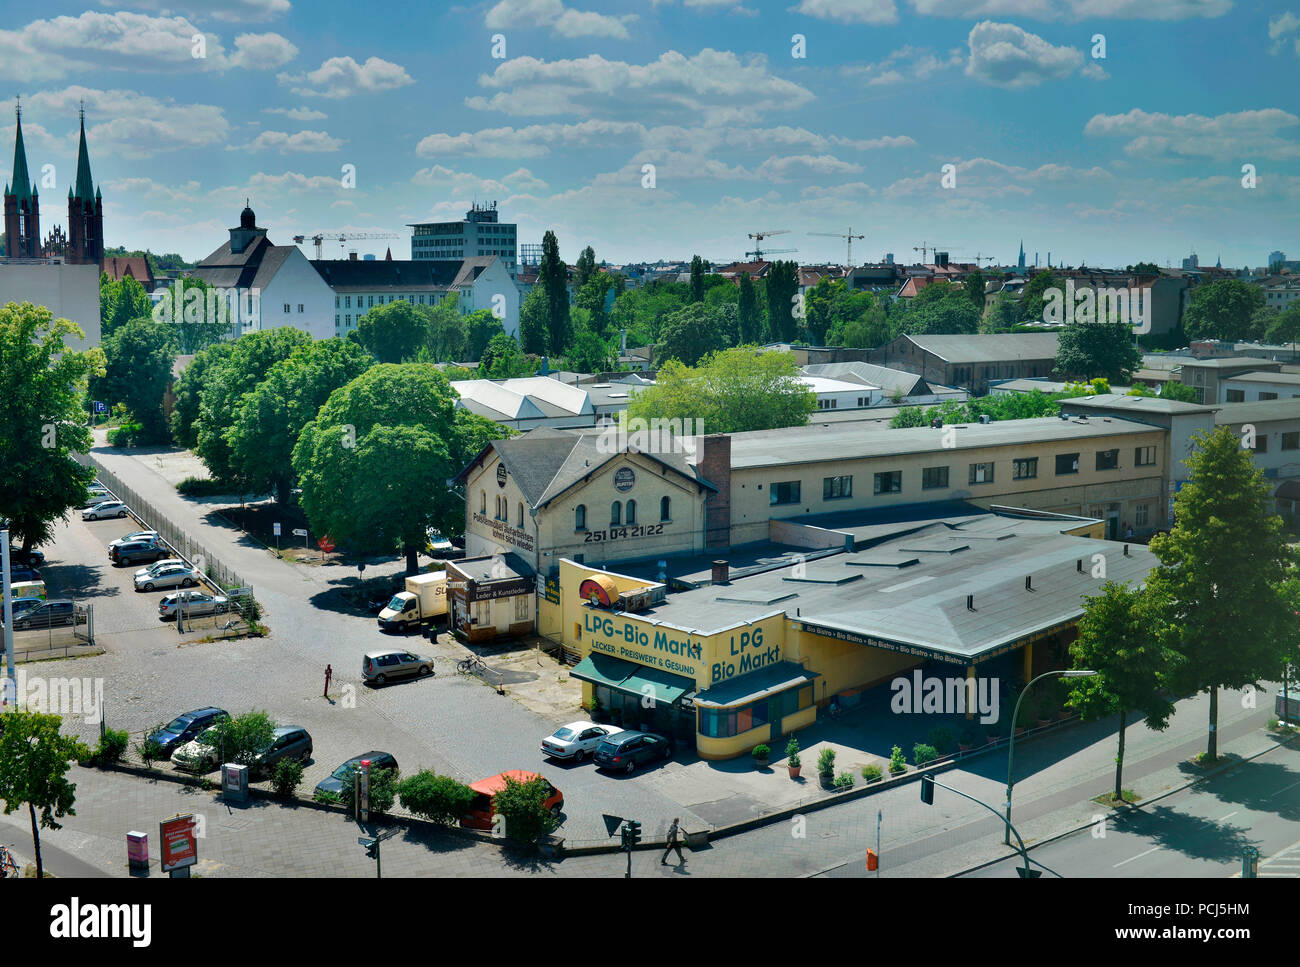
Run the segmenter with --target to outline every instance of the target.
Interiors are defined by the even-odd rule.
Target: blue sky
[[[104,192],[107,242],[201,257],[221,243],[247,197],[276,242],[319,231],[392,232],[398,239],[355,243],[356,249],[409,258],[408,221],[461,216],[471,200],[495,200],[526,242],[553,228],[569,261],[587,244],[611,261],[681,257],[736,258],[749,248],[748,231],[790,230],[769,243],[804,261],[844,260],[844,243],[808,233],[853,231],[855,262],[891,253],[910,262],[923,241],[964,257],[982,254],[1013,262],[1022,236],[1029,258],[1095,265],[1177,261],[1194,249],[1205,263],[1261,265],[1274,248],[1300,259],[1300,0],[1236,4],[1231,0],[613,0],[502,0],[474,5],[286,0],[155,0],[86,6],[84,2],[22,15],[12,5],[0,41],[0,90],[22,97],[30,169],[52,164],[52,187],[43,187],[43,230],[64,221],[63,202],[75,164],[77,105],[84,98],[94,176]],[[12,107],[0,146],[7,181],[12,148]],[[355,165],[356,187],[342,187],[343,165]],[[1243,165],[1255,166],[1255,188],[1243,188]],[[642,187],[645,164],[655,165],[655,187]],[[504,36],[506,57],[493,58],[493,36]],[[1092,57],[1097,33],[1105,36],[1105,59]],[[955,187],[940,185],[946,164],[954,165]]]

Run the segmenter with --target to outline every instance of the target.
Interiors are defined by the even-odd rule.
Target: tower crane
[[[979,252],[973,257],[959,257],[953,260],[959,262],[973,262],[978,266],[984,261],[992,262],[996,259],[992,256],[983,256]]]
[[[753,251],[749,251],[744,254],[747,258],[752,257],[757,261],[765,259],[768,255],[794,253],[799,249],[790,249],[780,249],[760,251],[757,249]]]
[[[341,248],[349,241],[365,239],[398,239],[399,235],[392,233],[375,233],[319,232],[309,236],[302,234],[292,236],[295,244],[303,244],[306,239],[310,238],[315,247],[316,253],[316,260],[322,260],[322,243],[327,238],[337,238]]]
[[[756,243],[754,252],[746,253],[747,256],[752,254],[757,259],[761,260],[764,254],[761,247],[763,239],[780,234],[788,234],[790,230],[774,230],[762,232],[749,233],[748,237],[755,240]],[[783,251],[796,251],[794,250],[780,250]],[[771,254],[777,254],[773,252]]]
[[[823,232],[807,233],[813,236],[842,238],[846,240],[846,268],[852,268],[851,248],[853,239],[861,240],[866,237],[861,234],[853,234],[850,226],[848,233],[827,233]]]
[[[920,251],[922,254],[922,263],[926,264],[927,251],[938,251],[943,243],[932,244],[924,241],[918,246],[913,246],[913,251]]]

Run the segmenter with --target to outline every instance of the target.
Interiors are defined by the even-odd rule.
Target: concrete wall
[[[0,262],[0,304],[29,302],[49,308],[55,319],[65,318],[77,324],[85,334],[85,339],[68,338],[68,349],[82,350],[99,345],[101,341],[98,282],[100,273],[97,265],[72,265],[61,263],[17,264]]]

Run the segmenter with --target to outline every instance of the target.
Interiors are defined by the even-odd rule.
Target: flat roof
[[[1182,366],[1219,369],[1280,367],[1280,363],[1276,361],[1257,357],[1214,357],[1210,358],[1200,359],[1191,358],[1184,361]]]
[[[1273,383],[1295,385],[1300,385],[1300,373],[1278,372],[1251,372],[1231,377],[1233,381],[1241,381],[1263,383]]]
[[[737,470],[915,453],[927,453],[950,449],[944,446],[945,435],[942,429],[923,427],[877,430],[867,429],[854,422],[819,424],[814,420],[806,426],[731,434],[731,467]],[[957,435],[957,449],[964,449],[1090,438],[1119,434],[1140,434],[1154,432],[1152,427],[1117,417],[1060,419],[1056,416],[1031,419],[951,424],[961,430]]]
[[[1233,425],[1242,423],[1300,419],[1300,398],[1221,404],[1215,412],[1215,424],[1220,425]]]
[[[1106,541],[1049,532],[1042,522],[989,513],[957,523],[935,522],[922,526],[900,525],[900,532],[863,550],[839,553],[794,567],[783,567],[729,582],[669,595],[663,603],[630,616],[707,636],[781,612],[808,630],[876,647],[962,664],[994,657],[1028,639],[1070,625],[1083,615],[1082,597],[1100,593],[1104,580],[1140,584],[1158,561],[1144,545]],[[1104,554],[1106,578],[1092,577],[1095,554]]]
[[[1181,414],[1212,411],[1216,409],[1214,405],[1198,404],[1156,397],[1144,397],[1115,394],[1099,394],[1091,396],[1064,399],[1060,402],[1063,406],[1113,410],[1128,410],[1136,413]]]

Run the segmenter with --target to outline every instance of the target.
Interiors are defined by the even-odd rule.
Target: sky
[[[801,262],[846,261],[845,240],[813,233],[853,234],[853,260],[917,261],[936,246],[957,259],[1014,263],[1022,237],[1029,262],[1102,266],[1148,261],[1175,265],[1194,251],[1204,264],[1261,266],[1274,249],[1300,259],[1300,0],[739,0],[498,0],[472,5],[305,0],[143,0],[75,6],[10,4],[0,35],[0,93],[8,100],[0,133],[0,169],[11,175],[14,99],[21,96],[29,168],[42,195],[42,232],[66,221],[65,193],[75,174],[78,105],[84,101],[92,172],[103,193],[106,243],[201,258],[224,242],[247,197],[274,243],[289,244],[295,234],[366,232],[396,237],[350,242],[346,248],[410,258],[409,222],[461,218],[472,202],[497,201],[502,221],[518,222],[521,244],[554,230],[570,263],[587,244],[609,262],[703,257],[725,263],[754,248],[748,233],[783,232],[763,244]],[[326,258],[345,252],[336,240],[325,243]]]

